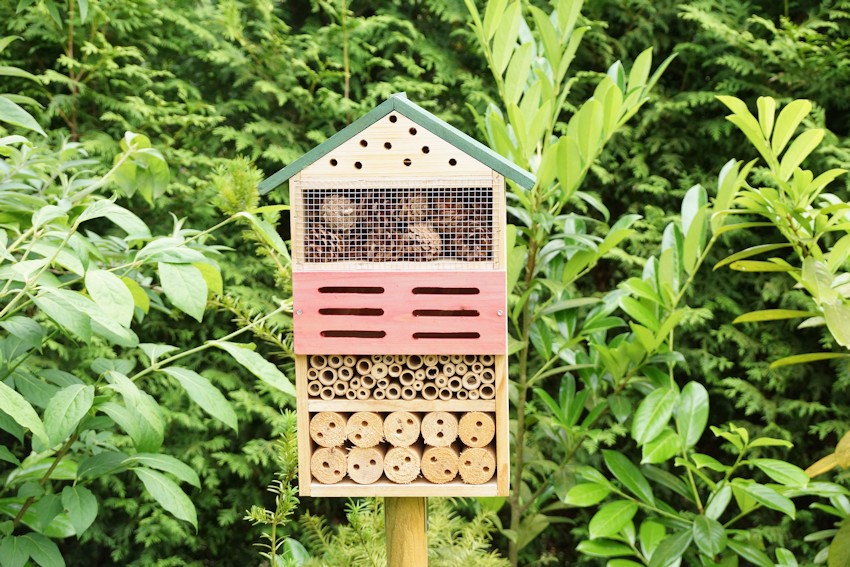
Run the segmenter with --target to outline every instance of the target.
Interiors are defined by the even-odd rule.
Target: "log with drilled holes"
[[[420,420],[418,416],[410,412],[404,411],[397,411],[387,415],[384,420],[384,438],[392,445],[398,447],[406,447],[411,445],[419,438],[420,432]]]
[[[423,476],[429,481],[436,484],[444,484],[451,481],[456,477],[458,470],[458,452],[453,446],[446,446],[444,447],[427,447],[423,453],[420,466]]]
[[[458,466],[458,471],[463,481],[468,484],[483,484],[489,481],[493,476],[495,472],[495,450],[490,447],[471,447],[466,449],[459,455]]]
[[[396,483],[403,484],[407,484],[412,482],[420,475],[420,468],[422,449],[416,445],[405,447],[392,447],[386,454],[384,458],[384,471],[388,479]]]
[[[450,445],[457,439],[458,422],[456,417],[452,413],[438,411],[426,414],[421,423],[421,433],[424,441],[428,446],[441,447]]]
[[[310,469],[313,476],[320,484],[334,484],[340,481],[344,478],[347,469],[346,460],[346,453],[344,449],[335,447],[331,448],[322,447],[313,452],[310,462]]]
[[[355,447],[350,450],[347,460],[348,464],[348,476],[355,482],[359,484],[371,484],[377,481],[382,475],[384,471],[384,459],[385,447],[379,445],[372,447]]]
[[[310,421],[310,436],[314,442],[323,447],[338,447],[344,444],[346,436],[345,431],[347,419],[344,415],[337,412],[319,412],[312,417]]]
[[[349,418],[346,425],[346,436],[349,441],[356,446],[366,448],[373,447],[382,441],[383,437],[383,421],[380,415],[376,413],[363,411],[352,414]]]
[[[464,414],[459,421],[458,428],[458,435],[461,441],[466,445],[470,447],[484,447],[490,444],[495,435],[495,422],[491,416],[486,413],[477,411]]]

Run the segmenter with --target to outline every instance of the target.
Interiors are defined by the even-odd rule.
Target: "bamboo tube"
[[[447,387],[450,391],[457,393],[463,389],[462,381],[459,377],[455,376],[448,380]]]
[[[382,358],[382,362],[386,365],[388,366],[396,361],[393,355],[383,355]]]
[[[400,398],[401,394],[401,389],[398,384],[392,383],[385,389],[386,395],[386,399],[391,400],[396,400]]]
[[[413,400],[416,396],[416,391],[411,384],[411,386],[405,386],[401,388],[401,399],[406,400]]]
[[[365,386],[365,384],[363,384],[363,380],[355,377],[351,379],[348,383],[349,388],[354,390],[358,389],[363,386]]]
[[[420,381],[424,381],[426,377],[426,372],[423,368],[419,368],[414,371],[414,376],[416,380]]]
[[[343,357],[343,366],[345,367],[352,368],[356,365],[357,361],[357,357],[356,357],[352,355],[347,355]]]
[[[396,411],[387,415],[383,424],[384,438],[391,444],[398,447],[411,445],[419,438],[420,432],[420,419],[416,414],[405,411]]]
[[[495,450],[490,447],[472,447],[464,450],[459,456],[458,469],[461,477],[464,483],[476,485],[486,483],[493,477],[496,468],[495,459]]]
[[[318,378],[319,374],[319,370],[315,368],[308,368],[307,373],[308,380],[314,381],[319,379]]]
[[[345,396],[346,400],[356,400],[358,395],[358,391],[350,388],[346,391]]]
[[[463,376],[462,381],[463,387],[468,390],[473,390],[478,388],[481,384],[481,377],[473,372],[468,372]]]
[[[456,374],[461,376],[466,374],[467,373],[469,369],[467,365],[463,363],[459,363],[455,365],[455,368]]]
[[[386,389],[389,385],[389,380],[385,378],[382,378],[377,380],[375,386],[379,389]]]
[[[469,390],[468,395],[468,399],[473,400],[477,400],[480,398],[480,394],[479,390],[475,389],[477,390]]]
[[[405,364],[406,368],[411,369],[409,370],[414,370],[418,369],[422,367],[424,363],[421,356],[413,354],[415,355],[408,355],[406,359]]]
[[[388,369],[387,365],[382,362],[372,364],[371,374],[375,379],[379,379],[384,378],[387,374]]]
[[[408,369],[403,369],[399,376],[399,381],[402,386],[408,386],[412,384],[415,380],[414,372]]]
[[[415,380],[412,385],[412,386],[416,392],[421,392],[424,386],[424,381],[420,380]]]
[[[440,374],[439,368],[436,366],[428,366],[426,369],[426,377],[433,380],[433,379],[437,378]]]
[[[484,368],[480,374],[482,383],[487,384],[491,384],[495,382],[495,374],[493,370],[488,368]]]
[[[457,419],[452,413],[438,411],[427,413],[423,418],[421,424],[421,434],[424,441],[427,445],[434,446],[448,446],[456,440],[458,431],[458,423]]]
[[[441,364],[449,363],[450,361],[450,356],[448,355],[438,355],[438,362]]]
[[[342,480],[346,473],[347,468],[346,461],[346,452],[341,448],[323,448],[318,449],[312,454],[310,462],[310,468],[313,476],[320,484],[334,484]]]
[[[481,363],[485,366],[492,366],[494,362],[494,357],[493,355],[485,354],[486,355],[481,355],[480,358]]]
[[[320,398],[324,400],[330,400],[335,398],[333,387],[326,386],[322,388],[320,394]]]
[[[360,383],[363,387],[371,389],[375,386],[376,382],[375,378],[370,375],[365,375],[360,379]]]
[[[438,396],[440,400],[446,401],[451,400],[453,396],[453,392],[446,387],[442,388],[440,388],[439,391]]]
[[[437,399],[438,395],[438,389],[435,385],[431,384],[427,384],[423,386],[422,395],[423,399],[428,400],[433,400]]]
[[[321,383],[317,381],[309,381],[308,384],[308,396],[313,397],[319,397],[322,387]]]
[[[349,388],[346,382],[337,382],[332,386],[335,396],[340,397],[345,396],[346,392]]]
[[[365,448],[359,447],[352,448],[348,454],[347,463],[348,476],[355,482],[359,484],[371,484],[377,481],[383,473],[384,469],[384,458],[385,448],[379,445],[374,447]]]
[[[396,378],[400,376],[402,372],[403,368],[400,363],[394,362],[388,366],[388,375],[394,378]]]
[[[322,447],[335,447],[343,445],[345,441],[345,436],[346,416],[337,412],[318,412],[311,417],[309,426],[311,439],[316,443]]]
[[[347,381],[351,379],[354,373],[352,367],[346,366],[341,366],[337,371],[338,378],[343,381]]]
[[[471,372],[478,374],[482,372],[484,368],[483,364],[479,362],[476,362],[470,365],[469,365]]]
[[[369,398],[370,396],[370,390],[366,388],[362,387],[356,391],[356,396],[358,400],[364,400]]]
[[[356,446],[365,448],[374,446],[381,442],[383,437],[383,421],[380,415],[376,413],[363,411],[352,414],[348,419],[345,430],[347,439]]]
[[[356,372],[362,376],[368,375],[371,370],[373,363],[369,358],[364,357],[358,360],[355,366]]]
[[[383,356],[381,355],[372,355],[371,354],[370,359],[373,364],[375,363],[382,362],[383,358]]]
[[[463,362],[468,365],[471,365],[477,362],[478,358],[476,355],[470,355],[468,354],[463,356]]]
[[[441,388],[445,388],[448,384],[448,380],[445,375],[441,375],[443,374],[437,376],[434,382],[437,387]]]
[[[309,365],[310,367],[318,370],[324,368],[327,364],[327,360],[325,356],[321,355],[311,355],[309,358]]]
[[[456,367],[454,363],[447,363],[443,365],[443,373],[446,377],[450,377],[455,375],[456,371]]]
[[[323,384],[328,386],[333,384],[337,379],[337,370],[333,368],[327,367],[322,369],[319,373],[319,381]]]
[[[388,479],[395,483],[406,484],[414,481],[420,475],[420,468],[422,449],[415,445],[407,447],[393,447],[388,450],[384,458],[384,472]]]
[[[454,364],[458,364],[463,362],[463,356],[458,354],[452,354],[454,355],[450,355],[450,362]]]
[[[343,357],[339,355],[331,355],[327,357],[327,365],[332,368],[337,369],[335,368],[340,368],[343,364]]]
[[[437,355],[429,354],[422,357],[423,364],[427,367],[433,367],[437,365],[439,361]]]
[[[483,412],[474,411],[463,414],[458,422],[458,435],[460,439],[466,446],[478,448],[488,446],[495,436],[495,422],[492,416]]]
[[[406,363],[406,355],[393,355],[392,358],[393,362],[398,364],[403,365]]]
[[[444,447],[430,447],[426,448],[422,456],[420,467],[424,477],[431,482],[437,484],[443,484],[451,481],[456,477],[458,470],[458,452],[451,446]]]
[[[492,385],[488,384],[484,384],[479,388],[480,398],[487,400],[495,398],[495,391]]]
[[[372,393],[372,397],[376,400],[382,400],[386,398],[386,393],[384,389],[377,389]]]

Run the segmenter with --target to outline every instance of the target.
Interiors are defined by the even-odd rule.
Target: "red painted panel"
[[[296,354],[497,354],[506,351],[506,276],[504,271],[400,272],[322,272],[293,272],[294,326],[294,345]],[[374,290],[382,288],[382,293],[343,293],[349,291]],[[437,339],[432,335],[414,337],[420,333],[451,334]],[[338,309],[349,310],[335,313]],[[352,312],[361,309],[370,311]]]

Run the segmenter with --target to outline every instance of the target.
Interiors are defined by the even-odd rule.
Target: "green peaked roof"
[[[530,189],[535,183],[535,177],[484,145],[447,123],[407,99],[404,93],[397,93],[343,129],[290,164],[261,182],[258,187],[261,194],[265,194],[281,185],[294,175],[364,130],[391,112],[395,111],[418,124],[492,169],[526,189]]]

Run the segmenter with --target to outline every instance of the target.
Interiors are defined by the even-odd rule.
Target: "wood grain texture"
[[[450,400],[446,401],[436,400],[377,400],[373,399],[352,401],[335,399],[331,400],[312,399],[306,402],[309,412],[330,411],[350,412],[361,411],[388,412],[399,411],[421,412],[442,411],[473,411],[492,412],[496,411],[496,400]]]
[[[498,496],[508,496],[510,489],[509,417],[508,382],[508,361],[506,355],[499,355],[495,357],[496,419],[496,460]]]
[[[417,479],[409,484],[398,484],[386,479],[382,479],[370,485],[360,485],[347,478],[333,485],[324,485],[314,481],[310,488],[312,496],[319,497],[359,497],[402,496],[406,497],[415,496],[476,497],[497,496],[498,492],[494,479],[482,485],[470,485],[465,483],[458,477],[452,481],[444,484],[433,484],[423,477]]]
[[[387,545],[387,567],[427,567],[428,561],[427,553],[426,506],[425,498],[401,497],[387,497],[384,502]]]
[[[403,484],[407,484],[412,482],[419,477],[420,471],[421,455],[422,451],[420,447],[416,445],[405,447],[392,447],[386,454],[384,458],[384,471],[387,478],[396,483]]]
[[[456,448],[452,446],[444,447],[428,447],[424,450],[420,466],[422,474],[427,480],[435,484],[443,484],[451,481],[457,476],[458,470],[458,452]]]
[[[454,414],[443,411],[429,412],[423,417],[421,425],[421,433],[423,440],[427,445],[435,447],[443,447],[451,445],[457,439],[458,427],[458,421]]]
[[[327,448],[323,447],[316,450],[312,455],[309,462],[312,475],[320,484],[334,484],[340,481],[345,477],[347,469],[345,449],[339,448]]]
[[[462,451],[459,457],[458,464],[458,470],[462,480],[466,483],[475,485],[485,483],[491,479],[496,471],[496,463],[495,450],[489,447],[471,447]]]
[[[366,448],[375,446],[383,440],[383,421],[380,415],[374,412],[360,411],[350,415],[346,425],[346,436],[349,442],[358,447]]]
[[[398,447],[407,447],[414,443],[420,436],[420,419],[416,414],[405,411],[397,411],[387,415],[384,420],[384,438],[392,445]]]
[[[349,478],[359,484],[371,484],[378,480],[383,475],[384,469],[384,458],[385,448],[380,445],[372,447],[355,447],[350,450],[347,457],[347,469]]]
[[[312,440],[321,447],[338,447],[344,444],[346,436],[345,432],[347,419],[343,414],[336,412],[321,412],[312,416],[310,420],[310,435]]]
[[[309,496],[311,484],[311,444],[309,424],[310,412],[307,401],[309,396],[307,371],[308,363],[307,357],[295,355],[296,383],[296,420],[297,426],[299,495]]]
[[[461,416],[458,425],[458,435],[461,441],[468,447],[483,447],[487,446],[491,443],[495,436],[496,427],[494,419],[488,414],[481,412],[468,412]]]

